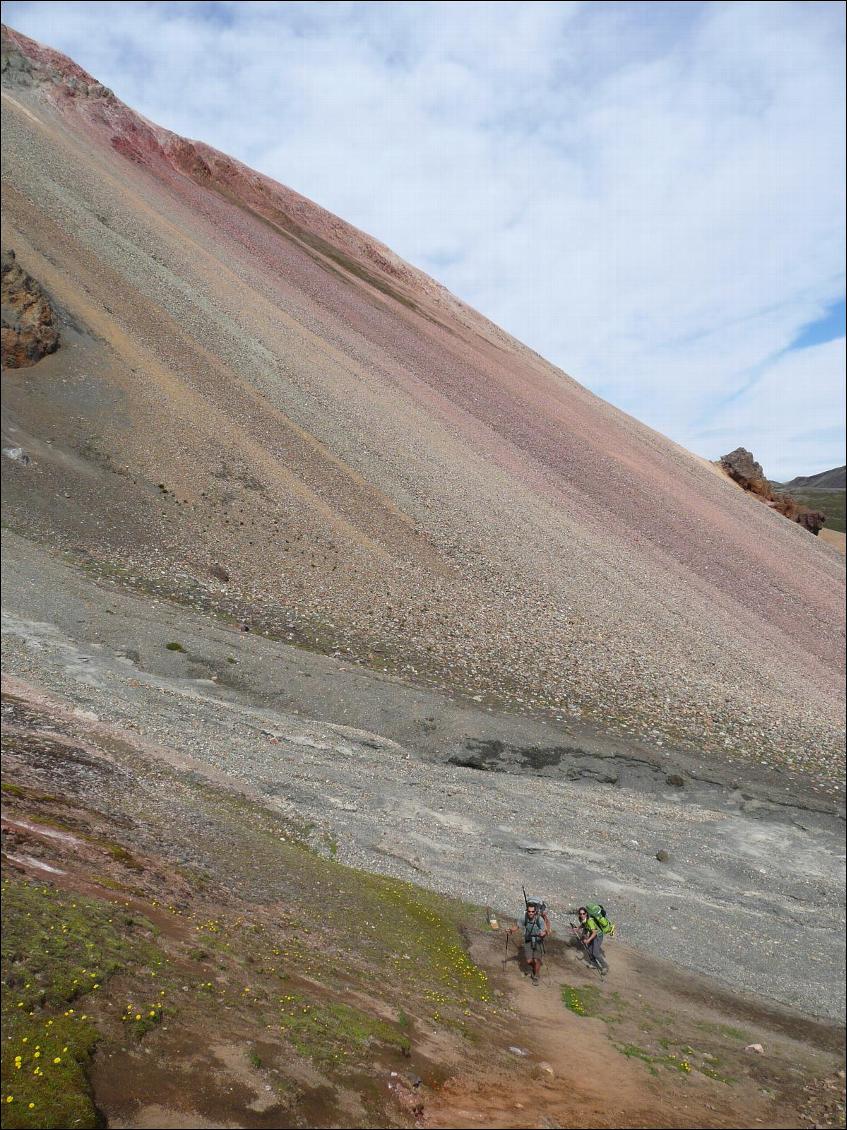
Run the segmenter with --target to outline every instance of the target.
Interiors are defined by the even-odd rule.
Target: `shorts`
[[[543,958],[543,950],[541,945],[537,943],[534,947],[531,942],[524,942],[524,951],[525,959],[528,964],[532,962],[533,960],[541,962]]]

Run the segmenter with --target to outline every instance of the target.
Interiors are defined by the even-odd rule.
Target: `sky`
[[[495,3],[491,2],[277,3],[16,2],[3,3],[4,22],[70,56],[137,111],[182,135],[207,142],[295,189],[376,237],[599,395],[702,456],[713,460],[740,445],[749,448],[773,480],[813,474],[844,463],[845,283],[845,6],[831,2]]]

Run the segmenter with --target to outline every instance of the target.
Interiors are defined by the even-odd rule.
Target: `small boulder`
[[[826,523],[828,517],[822,512],[809,509],[802,509],[795,520],[805,529],[817,536]]]
[[[9,447],[1,449],[3,454],[12,461],[25,466],[29,465],[31,461],[30,457],[22,447]]]
[[[656,854],[655,858],[662,863],[668,862],[670,859],[670,854],[664,849],[660,849]]]
[[[753,1044],[746,1045],[744,1050],[750,1052],[761,1055],[765,1054],[763,1046],[759,1043],[751,1043]]]

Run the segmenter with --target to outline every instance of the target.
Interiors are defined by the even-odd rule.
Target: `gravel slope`
[[[10,32],[4,74],[4,240],[61,309],[63,343],[56,355],[3,377],[4,447],[23,447],[31,461],[7,463],[3,511],[9,526],[136,583],[263,626],[275,635],[434,687],[457,688],[492,705],[559,721],[587,720],[613,738],[632,737],[728,763],[745,762],[843,787],[843,561],[832,549],[726,484],[686,452],[593,396],[371,239],[292,192],[198,143],[187,142],[142,120],[70,61]],[[222,565],[229,582],[214,581],[212,566]]]
[[[515,747],[539,749],[541,726],[512,716],[499,716],[352,666],[210,622],[196,613],[98,586],[57,559],[10,535],[3,576],[3,636],[6,677],[42,688],[105,723],[118,725],[163,757],[226,776],[279,810],[315,822],[314,844],[360,866],[513,912],[523,883],[548,895],[561,926],[568,906],[592,894],[613,908],[623,940],[690,970],[715,976],[739,991],[777,1001],[831,1020],[844,1016],[844,813],[813,788],[787,791],[779,777],[757,773],[724,780],[680,756],[653,758],[642,748],[548,727],[549,740],[609,764],[630,765],[629,784],[603,784],[587,775],[575,781],[512,765],[507,772],[486,772],[444,763],[493,731],[506,734]],[[366,729],[314,720],[308,712],[356,720],[363,698],[375,724]],[[684,787],[668,785],[669,770],[683,775]],[[185,859],[191,861],[191,836],[185,835]],[[663,865],[654,856],[663,848],[671,858]],[[385,734],[408,734],[403,745]]]

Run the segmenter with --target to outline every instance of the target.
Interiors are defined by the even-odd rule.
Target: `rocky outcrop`
[[[55,351],[59,344],[58,320],[49,299],[38,282],[25,272],[16,260],[14,251],[10,250],[2,253],[2,366],[10,368],[20,368],[34,365],[44,356]]]
[[[786,503],[790,504],[788,508],[800,511],[793,520],[815,535],[819,534],[827,521],[827,517],[823,512],[806,508],[802,506],[792,499],[787,499],[783,497],[779,499],[776,508],[785,513],[781,506]]]
[[[762,467],[754,458],[751,452],[741,446],[728,454],[721,457],[720,463],[724,470],[740,485],[745,489],[762,497],[769,496],[770,488]]]
[[[721,457],[720,464],[724,471],[744,489],[757,497],[767,505],[816,535],[821,531],[826,522],[826,516],[821,512],[807,508],[788,495],[774,493],[761,465],[755,460],[751,452],[739,447],[730,453]]]

